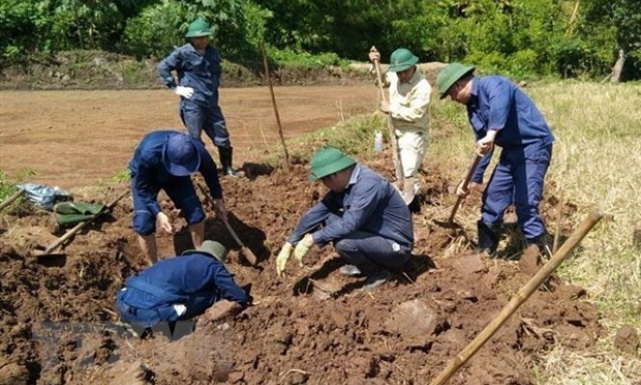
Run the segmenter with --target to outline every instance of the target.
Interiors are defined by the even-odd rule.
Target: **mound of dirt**
[[[267,167],[244,170],[251,178],[222,180],[232,227],[260,259],[257,267],[248,266],[225,227],[213,218],[206,220],[207,235],[233,249],[230,258],[239,285],[250,284],[256,304],[227,322],[178,324],[171,339],[156,330],[152,338],[138,339],[115,323],[114,295],[126,278],[143,264],[131,226],[132,204],[124,198],[110,216],[92,225],[64,249],[66,257],[38,258],[39,244],[50,242],[49,236],[39,233],[51,220],[47,213],[5,218],[10,229],[0,235],[0,353],[0,383],[5,384],[173,384],[416,384],[430,382],[497,314],[515,292],[530,278],[513,261],[444,255],[444,248],[463,237],[476,238],[462,229],[443,229],[422,213],[414,217],[417,242],[411,264],[394,274],[394,279],[374,292],[359,291],[363,279],[345,278],[336,271],[342,263],[330,247],[312,249],[303,269],[290,262],[285,278],[277,278],[273,258],[303,212],[324,195],[324,188],[307,180],[308,171],[304,165],[295,165],[289,173]],[[451,384],[527,385],[535,382],[530,370],[537,356],[559,342],[571,349],[589,349],[602,333],[595,309],[580,299],[586,291],[557,282],[536,292],[451,380]],[[174,237],[158,235],[160,256],[169,257],[191,247],[184,221],[168,199],[160,198],[164,210],[182,230]],[[446,178],[434,171],[423,177],[424,205],[443,205],[443,218],[453,202]],[[79,200],[109,201],[120,193],[116,187],[93,196],[75,196]],[[394,172],[388,165],[374,161],[369,165],[388,177]]]

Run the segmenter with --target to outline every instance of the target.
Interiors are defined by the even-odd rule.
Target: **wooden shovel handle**
[[[93,215],[92,217],[85,221],[80,222],[56,241],[47,248],[40,256],[46,256],[50,254],[57,248],[75,235],[79,231],[97,218],[111,211],[118,201],[130,193],[129,189],[121,194],[116,198],[105,206],[101,211]]]
[[[256,265],[258,260],[254,253],[249,248],[245,246],[231,226],[227,218],[220,218],[230,234],[231,234],[237,244],[241,247],[241,251],[242,251],[246,258],[252,265]],[[198,187],[205,196],[205,198],[209,201],[212,206],[214,205],[213,199],[209,196],[204,188],[200,183],[196,183]]]
[[[2,202],[0,204],[0,210],[4,209],[4,208],[17,199],[25,193],[25,189],[18,189],[16,192]]]
[[[225,218],[223,218],[222,221],[226,227],[229,232],[232,236],[238,245],[242,248],[244,248],[245,247],[243,243],[238,236],[229,223],[229,221]]]
[[[402,182],[404,177],[402,164],[398,149],[398,144],[396,135],[396,131],[392,123],[390,114],[388,112],[387,117],[387,123],[390,139],[392,145],[393,159],[397,181]],[[378,85],[381,95],[382,100],[387,101],[387,98],[383,86],[383,80],[381,74],[380,65],[379,60],[374,60],[374,64],[377,76]],[[376,51],[375,45],[371,47],[370,51]]]
[[[463,181],[462,187],[465,191],[472,179],[478,165],[483,157],[483,155],[475,154],[474,158]],[[449,223],[453,223],[454,218],[463,199],[463,197],[458,196],[455,204],[448,220]]]

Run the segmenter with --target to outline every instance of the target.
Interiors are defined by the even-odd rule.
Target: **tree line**
[[[491,71],[501,71],[517,77],[552,76],[598,79],[611,78],[628,80],[641,78],[641,0],[306,0],[1,0],[0,5],[0,66],[23,64],[66,50],[101,50],[146,58],[162,58],[175,46],[185,43],[184,35],[189,22],[198,17],[207,18],[214,30],[213,42],[226,59],[240,63],[259,60],[259,45],[264,41],[272,58],[331,53],[332,57],[366,62],[368,49],[375,44],[386,58],[396,47],[408,47],[424,61],[460,61],[480,66]]]

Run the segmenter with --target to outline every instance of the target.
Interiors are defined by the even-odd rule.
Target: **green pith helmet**
[[[321,149],[315,153],[311,160],[311,173],[309,180],[313,181],[327,176],[337,172],[343,170],[356,163],[355,160],[347,156],[335,147],[327,147],[322,149]]]
[[[190,24],[188,31],[185,37],[190,38],[208,36],[212,35],[212,30],[211,32],[210,26],[208,22],[202,19],[197,19]]]
[[[209,240],[206,240],[202,243],[201,247],[196,250],[187,250],[182,253],[182,255],[197,253],[203,253],[207,254],[216,259],[222,264],[224,265],[227,257],[227,250],[224,245],[218,242]]]
[[[414,65],[419,61],[418,57],[412,54],[412,52],[405,48],[399,48],[392,53],[390,60],[390,65],[388,70],[392,72],[401,72]]]
[[[439,73],[437,77],[437,85],[440,96],[441,99],[445,98],[450,88],[460,79],[475,70],[475,66],[466,66],[460,63],[451,63],[444,67]]]

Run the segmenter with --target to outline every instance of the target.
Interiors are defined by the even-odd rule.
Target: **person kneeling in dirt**
[[[194,188],[190,175],[198,171],[202,174],[213,198],[216,217],[225,218],[227,214],[223,203],[221,187],[215,163],[200,141],[182,133],[170,130],[162,130],[148,133],[138,145],[129,166],[131,177],[131,187],[134,207],[133,228],[138,235],[141,249],[148,262],[152,264],[158,261],[155,235],[156,221],[164,231],[172,235],[174,231],[167,215],[163,213],[156,197],[162,188],[179,209],[181,209],[188,223],[194,247],[199,248],[204,238],[204,224],[205,214]]]
[[[207,240],[196,250],[190,250],[183,252],[182,256],[163,260],[126,279],[125,287],[118,291],[116,297],[116,309],[122,321],[137,328],[150,328],[161,322],[175,323],[176,321],[187,320],[207,312],[204,317],[208,319],[218,319],[236,314],[251,304],[251,297],[235,281],[225,264],[227,251],[223,245],[215,241]]]
[[[347,276],[355,276],[364,275],[368,277],[362,289],[370,290],[384,283],[389,279],[390,273],[388,269],[401,267],[409,261],[413,245],[413,228],[410,211],[396,188],[384,178],[370,169],[356,162],[336,148],[329,147],[320,150],[312,157],[310,181],[320,179],[330,190],[321,201],[305,213],[281,250],[276,261],[278,275],[281,275],[293,249],[296,259],[302,264],[303,257],[314,244],[323,246],[332,241],[337,252],[348,264],[341,267],[340,272]]]

